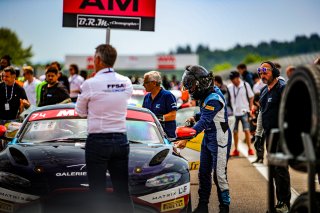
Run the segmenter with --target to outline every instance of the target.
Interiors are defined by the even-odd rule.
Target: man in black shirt
[[[47,69],[46,74],[46,80],[48,83],[41,88],[40,102],[38,106],[43,106],[56,104],[61,103],[66,103],[71,101],[69,94],[66,88],[63,84],[58,81],[58,70],[55,66],[51,66]]]
[[[69,82],[68,77],[61,72],[61,66],[59,62],[55,61],[51,63],[51,66],[55,66],[58,70],[58,81],[62,83],[66,88],[69,94],[70,92],[70,86]]]
[[[250,88],[253,88],[253,84],[254,85],[252,73],[247,70],[247,66],[246,65],[242,63],[242,64],[237,65],[237,69],[240,74],[241,74],[242,78],[245,82],[250,83],[248,84],[252,87]]]
[[[15,71],[13,67],[9,66],[4,69],[3,77],[3,81],[0,85],[0,123],[3,124],[7,121],[11,120],[15,120],[22,111],[24,107],[27,108],[31,105],[29,103],[24,89],[17,84],[15,82],[16,75]]]

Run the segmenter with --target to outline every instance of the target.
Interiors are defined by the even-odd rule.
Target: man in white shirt
[[[239,156],[238,145],[238,131],[239,121],[241,121],[243,130],[245,134],[245,138],[248,149],[248,155],[254,155],[254,151],[252,148],[250,138],[250,133],[249,114],[251,107],[252,109],[254,95],[252,90],[249,84],[245,82],[240,79],[240,73],[236,71],[232,71],[229,76],[232,83],[228,85],[228,89],[230,94],[231,102],[233,110],[233,114],[235,115],[235,123],[233,131],[235,150],[229,155],[234,156]]]
[[[119,200],[119,212],[133,212],[133,207],[129,192],[128,180],[129,180],[128,170],[129,148],[126,132],[126,124],[127,102],[132,94],[133,89],[130,79],[115,72],[113,66],[117,57],[117,52],[115,48],[108,44],[101,44],[96,49],[94,60],[94,64],[96,75],[83,83],[81,87],[81,93],[78,97],[76,105],[76,110],[79,116],[83,117],[87,116],[88,128],[88,134],[85,153],[86,161],[86,166],[90,190],[92,193],[92,204],[93,212],[100,212],[111,207],[105,199],[106,179],[106,173],[108,169],[112,181],[113,191]]]
[[[33,67],[29,66],[25,66],[21,69],[23,69],[23,75],[25,79],[25,81],[23,85],[23,87],[25,91],[30,104],[34,106],[36,106],[36,86],[42,81],[40,81],[34,77],[34,71]]]
[[[80,87],[84,81],[83,76],[82,78],[79,74],[79,69],[77,65],[76,64],[72,64],[69,66],[69,70],[70,76],[68,79],[70,86],[70,97],[72,101],[72,102],[76,102],[79,94],[80,94]]]

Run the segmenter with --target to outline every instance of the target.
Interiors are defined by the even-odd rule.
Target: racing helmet
[[[191,66],[187,66],[182,77],[182,80],[184,88],[188,90],[190,95],[193,99],[197,100],[205,98],[207,94],[211,91],[213,91],[213,83],[214,79],[213,74],[207,71],[204,67],[197,65],[193,65]]]

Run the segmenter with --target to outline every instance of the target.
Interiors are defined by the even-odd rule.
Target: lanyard
[[[14,86],[15,82],[14,82],[12,86],[11,95],[10,99],[8,101],[8,97],[6,96],[8,96],[7,91],[7,85],[5,84],[6,97],[7,103],[12,99],[13,95]]]
[[[74,74],[71,78],[70,84],[72,84],[75,80],[77,78],[77,74]]]
[[[239,87],[237,91],[237,94],[235,90],[235,89],[235,85],[233,88],[234,92],[234,98],[236,103],[236,99],[238,95],[241,88]]]

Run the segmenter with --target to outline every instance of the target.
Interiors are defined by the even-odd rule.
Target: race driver
[[[196,130],[197,134],[201,133],[204,129],[204,136],[201,147],[199,177],[199,188],[198,192],[199,196],[199,202],[197,207],[194,212],[208,212],[208,206],[212,183],[212,169],[213,171],[213,178],[217,188],[218,198],[220,203],[219,208],[221,213],[228,212],[230,203],[229,186],[227,178],[227,166],[228,158],[231,146],[231,132],[228,125],[227,108],[224,97],[219,88],[213,85],[214,79],[212,74],[210,73],[202,66],[195,65],[186,67],[186,69],[182,78],[183,85],[189,92],[192,98],[199,101],[200,108],[200,112],[193,117],[189,118],[187,122],[193,123],[197,122],[192,128]],[[186,140],[176,141],[175,145],[179,148],[184,148],[187,142]]]

